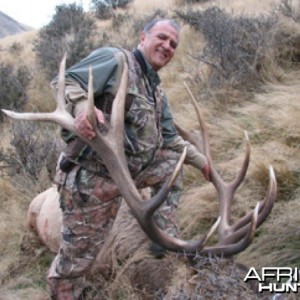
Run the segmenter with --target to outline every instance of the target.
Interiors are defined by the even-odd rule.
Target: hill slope
[[[3,38],[7,36],[17,34],[22,32],[31,30],[32,28],[28,26],[22,24],[18,22],[9,16],[4,13],[0,11],[0,38]]]

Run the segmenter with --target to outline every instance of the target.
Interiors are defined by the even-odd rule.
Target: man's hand
[[[92,126],[87,117],[87,111],[83,111],[76,116],[75,121],[75,127],[77,131],[79,134],[80,135],[87,138],[88,139],[93,139],[96,135],[94,130]],[[95,107],[95,111],[97,120],[100,124],[104,124],[105,123],[105,119],[103,114],[101,110],[100,110]]]
[[[203,170],[201,170],[204,176],[207,181],[213,181],[211,180],[210,171],[211,173],[210,165],[208,162],[202,169]]]

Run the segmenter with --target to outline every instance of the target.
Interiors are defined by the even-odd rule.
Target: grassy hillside
[[[207,65],[194,59],[204,48],[206,40],[203,35],[187,24],[183,24],[180,44],[174,61],[162,71],[161,76],[173,110],[175,119],[188,129],[197,129],[197,121],[186,90],[183,85],[184,80],[189,83],[203,112],[208,128],[213,159],[217,168],[225,179],[231,179],[239,168],[243,157],[243,131],[248,130],[252,149],[251,160],[247,176],[234,201],[234,217],[240,216],[254,207],[257,201],[262,200],[266,191],[269,164],[274,167],[278,183],[278,195],[273,211],[265,223],[258,230],[254,240],[248,249],[235,257],[238,261],[257,268],[271,266],[300,267],[300,220],[299,216],[300,202],[300,128],[299,124],[300,108],[300,17],[300,7],[295,18],[282,16],[273,31],[274,35],[279,31],[288,33],[291,43],[285,47],[271,48],[261,61],[258,84],[250,89],[246,88],[246,84],[237,87],[230,81],[224,81],[221,87],[215,88],[212,69]],[[54,255],[41,246],[33,245],[21,252],[20,246],[25,230],[24,226],[28,205],[34,196],[51,185],[51,178],[47,172],[47,166],[42,166],[37,181],[22,171],[17,174],[8,174],[3,161],[0,170],[0,214],[1,218],[0,227],[0,299],[7,300],[32,299],[47,299],[45,274]],[[157,9],[165,11],[167,15],[175,16],[175,9],[185,13],[191,8],[203,11],[210,7],[217,6],[233,16],[242,16],[255,17],[274,13],[274,5],[282,2],[278,0],[249,0],[201,1],[197,4],[188,4],[182,0],[151,1],[135,0],[127,12],[133,17],[126,20],[119,32],[114,31],[111,21],[99,21],[99,30],[105,30],[110,36],[110,43],[122,44],[132,38],[131,31],[134,22],[150,15]],[[193,238],[204,232],[217,215],[217,206],[214,189],[211,184],[205,183],[198,172],[189,167],[185,167],[185,191],[187,195],[179,208],[178,215],[182,233],[185,238]],[[0,61],[20,66],[24,64],[29,67],[33,75],[27,90],[28,100],[25,110],[51,110],[54,106],[47,79],[36,63],[32,45],[37,33],[34,31],[0,40]],[[1,148],[8,150],[13,149],[11,141],[15,128],[12,121],[7,120],[0,126],[1,138]],[[57,128],[42,127],[33,130],[32,137],[39,138],[38,131],[57,138]],[[9,50],[14,43],[19,43],[23,46],[20,55]],[[293,47],[294,55],[289,54],[289,47]]]

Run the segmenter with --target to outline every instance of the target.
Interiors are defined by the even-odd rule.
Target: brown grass
[[[2,50],[0,53],[0,58],[2,62],[11,63],[15,66],[26,65],[30,66],[35,64],[34,55],[33,56],[32,45],[33,41],[36,37],[37,31],[30,31],[28,32],[27,32],[11,36],[8,36],[0,40],[0,43]],[[22,55],[17,56],[12,53],[9,51],[9,47],[15,42],[20,43],[24,48],[22,52]]]
[[[268,165],[273,164],[279,184],[278,199],[272,212],[265,224],[260,228],[252,245],[237,257],[239,261],[255,267],[272,266],[299,266],[300,261],[299,252],[300,220],[299,216],[300,194],[300,144],[299,111],[300,77],[299,70],[276,70],[277,77],[273,77],[275,66],[270,65],[267,71],[270,81],[263,86],[263,93],[258,93],[251,96],[228,90],[211,93],[207,99],[202,94],[200,105],[208,125],[212,154],[217,167],[225,178],[230,179],[238,169],[243,158],[243,131],[248,130],[252,147],[252,155],[248,174],[244,184],[238,191],[233,205],[234,215],[248,211],[255,206],[256,202],[262,199],[266,190]],[[49,253],[35,257],[34,261],[27,265],[20,265],[20,241],[24,232],[24,222],[28,205],[35,192],[33,188],[22,193],[13,182],[0,180],[0,240],[0,259],[1,299],[46,299],[45,273],[52,257]],[[182,82],[192,77],[190,62],[186,54],[190,47],[197,49],[203,47],[203,41],[189,27],[183,27],[180,46],[173,62],[161,74],[175,117],[187,129],[197,129],[196,117]],[[214,190],[211,185],[204,182],[199,172],[186,166],[185,186],[187,195],[181,204],[178,214],[179,222],[183,237],[189,238],[202,235],[217,217],[218,211]],[[54,103],[50,92],[49,85],[35,65],[34,57],[31,48],[35,32],[25,34],[0,40],[1,47],[5,49],[16,40],[24,45],[22,56],[37,74],[29,88],[30,100],[26,109],[51,110]],[[209,1],[204,6],[198,5],[194,7],[204,7],[210,5],[218,5],[236,13],[258,14],[268,12],[271,5],[280,0],[227,0],[225,1]],[[159,8],[171,11],[179,0],[157,1],[135,0],[129,9],[139,16]],[[19,64],[25,62],[21,58],[17,58],[2,50],[0,59]],[[183,285],[186,274],[185,268],[178,268],[177,277]],[[7,130],[1,129],[1,147],[8,143]],[[202,65],[198,67],[205,81],[207,74]],[[190,86],[198,98],[197,86]],[[300,34],[300,28],[293,27],[295,34]],[[124,39],[124,35],[118,33],[114,36],[116,40],[118,35]],[[105,28],[109,28],[109,22],[105,22]],[[200,185],[204,186],[200,190],[195,188]],[[130,32],[130,26],[123,31]]]
[[[154,11],[152,10],[158,9],[167,10],[172,9],[173,6],[174,8],[174,0],[168,0],[162,1],[156,0],[150,1],[136,0],[132,3],[131,7],[134,12],[140,14],[144,14],[147,12]]]

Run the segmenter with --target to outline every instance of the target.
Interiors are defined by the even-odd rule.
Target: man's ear
[[[140,37],[140,44],[144,44],[143,43],[145,39],[145,33],[143,32],[141,32],[140,35],[139,39]]]

